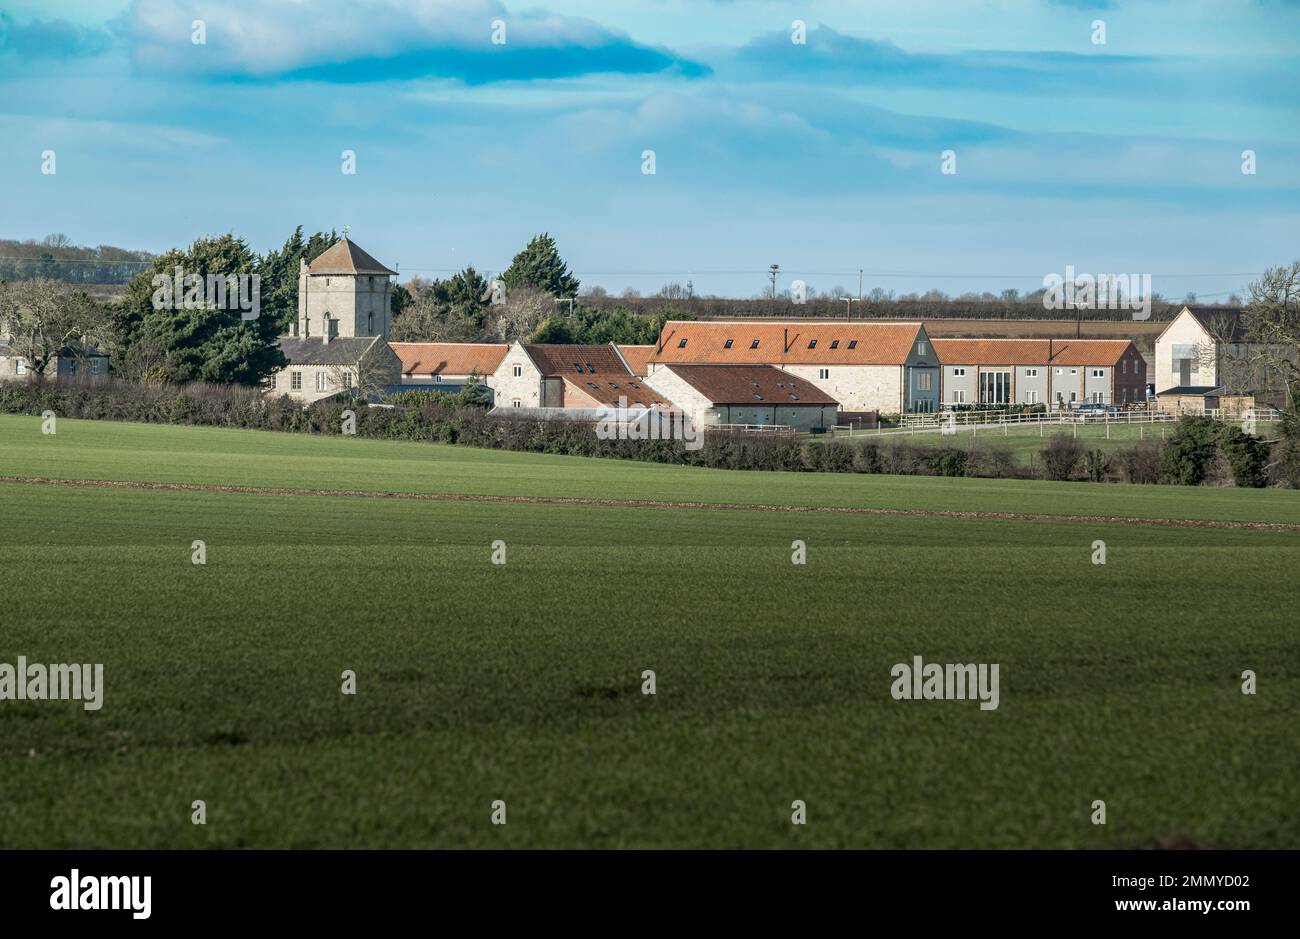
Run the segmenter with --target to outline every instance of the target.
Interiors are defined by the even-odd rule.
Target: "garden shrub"
[[[1073,437],[1058,433],[1050,439],[1047,445],[1039,451],[1040,460],[1045,478],[1050,480],[1065,481],[1072,478],[1083,457],[1083,448]]]

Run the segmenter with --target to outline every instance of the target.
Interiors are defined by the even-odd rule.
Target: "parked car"
[[[1112,405],[1098,402],[1085,402],[1077,406],[1076,412],[1087,419],[1095,417],[1099,419],[1108,417],[1119,414],[1120,409]]]

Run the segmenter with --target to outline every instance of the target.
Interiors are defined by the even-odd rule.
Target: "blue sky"
[[[653,292],[666,282],[692,279],[698,292],[751,297],[773,261],[818,289],[864,284],[897,291],[1034,289],[1050,272],[1151,273],[1159,293],[1213,298],[1241,288],[1255,271],[1300,257],[1300,4],[1291,0],[958,0],[764,2],[675,0],[0,0],[0,236],[26,238],[60,230],[79,243],[162,250],[212,232],[235,231],[260,250],[280,244],[298,223],[310,230],[350,225],[355,241],[402,272],[431,276],[467,265],[498,271],[534,232],[549,230],[585,283]],[[356,175],[339,172],[344,149],[356,151]],[[44,150],[57,153],[57,174],[40,173]],[[939,172],[945,149],[956,152],[956,175]],[[205,20],[207,43],[192,43],[192,20]],[[807,23],[807,43],[791,42],[793,20]],[[1240,172],[1246,149],[1256,151],[1257,173]],[[505,44],[492,44],[493,20],[505,22]],[[1105,21],[1106,44],[1093,43],[1095,19]],[[655,174],[641,172],[646,149],[655,151]]]

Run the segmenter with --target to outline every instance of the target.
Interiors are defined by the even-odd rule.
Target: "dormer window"
[[[848,349],[852,350],[857,348],[858,340],[851,340],[848,344]]]
[[[575,371],[580,374],[583,372],[581,364],[575,362],[574,365]]]
[[[832,349],[837,349],[839,345],[839,340],[832,340],[830,347]]]
[[[727,339],[724,343],[724,349],[728,349],[732,348],[734,340],[732,339]]]
[[[678,348],[685,348],[687,344],[687,339],[684,338],[679,341]]]
[[[816,348],[817,344],[817,339],[811,339],[808,344],[807,348],[811,350]]]
[[[758,349],[760,344],[760,339],[754,339],[751,344],[750,349]]]

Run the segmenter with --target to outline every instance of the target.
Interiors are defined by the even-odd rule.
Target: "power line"
[[[867,277],[935,277],[988,278],[995,280],[1022,280],[1029,277],[1043,277],[1043,273],[1021,274],[1006,274],[942,273],[935,271],[794,271],[784,268],[782,274],[797,274],[802,277],[853,277],[860,273]],[[574,271],[585,277],[746,277],[756,274],[771,277],[771,268],[755,268],[750,271]],[[30,264],[152,264],[157,259],[145,260],[82,258],[30,258],[2,255],[0,261],[26,261]],[[1149,273],[1148,277],[1261,277],[1264,271],[1237,271],[1222,273]],[[462,268],[419,268],[407,267],[407,271],[450,274],[460,273]],[[485,271],[505,270],[486,264]]]

